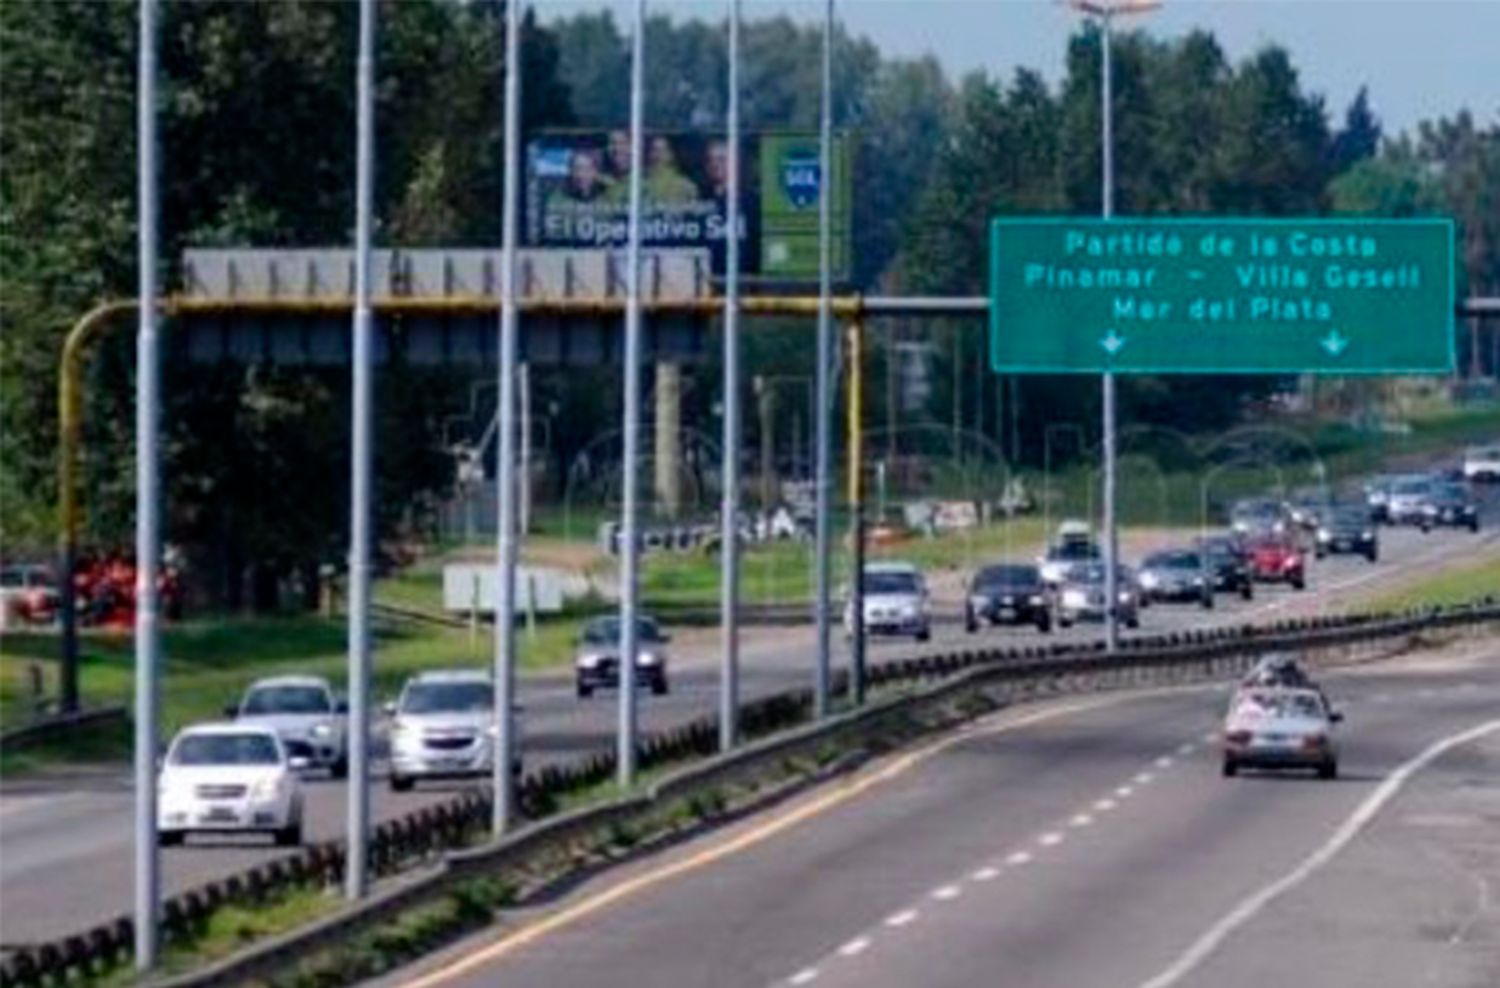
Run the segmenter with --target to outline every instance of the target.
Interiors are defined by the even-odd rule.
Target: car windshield
[[[864,594],[919,594],[921,590],[921,582],[917,574],[908,572],[865,572],[862,584]]]
[[[1434,497],[1443,502],[1451,504],[1457,504],[1467,502],[1467,492],[1459,485],[1444,485],[1437,488],[1434,492]]]
[[[594,620],[587,626],[583,634],[584,643],[598,645],[615,645],[619,642],[623,625],[618,617],[607,617]],[[660,633],[656,622],[649,618],[637,618],[637,638],[643,642],[655,642],[660,640]]]
[[[21,570],[15,569],[0,570],[0,587],[7,588],[18,588],[26,585],[24,573]]]
[[[1246,694],[1239,700],[1238,712],[1259,714],[1278,717],[1315,718],[1322,718],[1324,714],[1323,704],[1317,696],[1309,693],[1270,693],[1259,692]]]
[[[405,714],[460,713],[476,713],[492,710],[493,690],[488,682],[472,681],[468,682],[421,682],[410,684],[404,692],[399,711]]]
[[[976,589],[986,590],[1007,587],[1024,587],[1033,586],[1041,582],[1037,568],[1028,566],[997,566],[984,569],[975,578]]]
[[[170,764],[186,766],[241,765],[275,765],[281,762],[279,750],[273,738],[269,735],[257,733],[239,734],[200,734],[181,737],[173,747]]]
[[[1429,493],[1431,486],[1426,479],[1408,479],[1395,483],[1391,489],[1393,494],[1405,496],[1419,496]]]
[[[1070,582],[1094,585],[1103,585],[1105,578],[1105,568],[1101,563],[1076,565],[1069,571],[1068,578]],[[1130,570],[1120,566],[1117,570],[1117,580],[1122,586],[1131,580]]]
[[[286,685],[255,688],[247,695],[241,708],[241,713],[247,715],[294,714],[322,714],[332,712],[332,703],[327,691],[321,687],[306,685],[293,686]]]
[[[1054,546],[1047,552],[1047,559],[1054,561],[1082,561],[1096,559],[1100,556],[1100,549],[1095,543],[1083,541],[1069,541]]]
[[[1148,567],[1167,569],[1200,569],[1203,563],[1197,554],[1189,552],[1168,552],[1158,554],[1152,557],[1147,563]]]
[[[1330,519],[1333,526],[1341,528],[1362,528],[1369,524],[1369,516],[1364,511],[1357,509],[1346,509],[1334,513]]]

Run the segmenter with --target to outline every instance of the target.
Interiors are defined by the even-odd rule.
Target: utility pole
[[[833,335],[831,305],[831,250],[830,207],[832,180],[832,54],[834,19],[834,0],[825,0],[822,46],[822,84],[820,117],[819,228],[819,299],[816,350],[816,369],[815,560],[816,634],[815,717],[826,717],[830,709],[831,628],[830,621],[831,524],[830,508],[832,425],[830,419],[832,400]]]

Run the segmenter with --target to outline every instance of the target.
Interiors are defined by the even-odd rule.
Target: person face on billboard
[[[617,130],[610,133],[608,139],[608,152],[611,175],[617,179],[626,177],[630,174],[631,152],[631,144],[629,132],[621,130]]]
[[[569,163],[569,173],[567,185],[567,193],[570,198],[582,202],[593,201],[604,192],[605,187],[601,172],[598,152],[591,148],[579,148],[572,151]]]
[[[668,206],[688,204],[698,200],[698,191],[695,183],[679,170],[670,140],[666,136],[658,135],[650,140],[645,190],[647,200],[655,205]]]
[[[724,140],[713,140],[708,143],[705,156],[705,170],[708,185],[707,192],[710,197],[723,200],[727,194],[729,159],[727,144]]]

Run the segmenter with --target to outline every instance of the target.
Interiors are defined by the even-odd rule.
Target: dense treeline
[[[0,5],[0,499],[7,547],[47,545],[55,496],[55,378],[62,337],[76,317],[99,299],[131,295],[134,285],[134,3],[61,0]],[[1305,88],[1285,51],[1271,47],[1233,64],[1208,33],[1167,42],[1126,35],[1116,47],[1118,209],[1123,213],[1453,213],[1460,221],[1466,289],[1500,292],[1500,125],[1462,115],[1392,138],[1363,94],[1338,115]],[[983,290],[984,224],[994,214],[1099,209],[1097,34],[1086,31],[1070,39],[1066,78],[1053,88],[1032,71],[948,80],[934,60],[891,60],[861,38],[838,39],[835,118],[856,140],[854,288],[963,294]],[[170,260],[187,244],[309,245],[348,242],[352,226],[354,5],[317,2],[221,2],[165,4],[162,60],[163,256]],[[194,552],[216,596],[232,604],[269,601],[287,576],[339,558],[347,536],[347,372],[170,366],[166,377],[170,538]],[[490,244],[498,241],[502,8],[498,2],[406,1],[382,5],[379,100],[378,240],[389,245]],[[610,15],[583,13],[545,25],[527,22],[525,127],[618,125],[626,119],[628,43]],[[379,486],[382,530],[391,533],[450,485],[453,465],[441,448],[446,417],[468,411],[473,371],[424,371],[394,366],[381,371]],[[906,323],[881,328],[880,342],[931,344],[926,400],[906,408],[887,345],[872,354],[874,420],[937,421],[998,438],[1011,428],[1009,395],[1003,419],[977,327]],[[99,547],[128,542],[132,503],[130,334],[121,332],[97,359],[88,391],[87,539]],[[671,130],[722,127],[725,59],[722,25],[655,18],[649,26],[648,125]],[[783,18],[746,26],[744,119],[751,128],[812,128],[817,121],[819,36]],[[564,468],[618,413],[617,373],[537,374],[538,407],[555,407],[552,462]],[[1124,391],[1126,416],[1176,425],[1191,406],[1194,428],[1227,422],[1265,380],[1135,379]],[[1094,422],[1095,388],[1034,378],[1021,385],[1019,456],[1038,458],[1043,422]],[[812,373],[807,326],[764,326],[750,342],[750,370],[786,376]],[[709,424],[718,389],[714,362],[693,370],[685,414]],[[795,401],[778,408],[783,444]]]

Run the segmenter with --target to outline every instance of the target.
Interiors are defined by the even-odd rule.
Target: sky
[[[1288,48],[1307,88],[1324,95],[1335,124],[1362,84],[1369,87],[1372,104],[1388,135],[1412,128],[1419,121],[1469,108],[1480,122],[1500,123],[1500,0],[1166,0],[1160,10],[1130,19],[1159,37],[1177,37],[1199,27],[1211,30],[1230,58],[1236,61],[1273,42]],[[866,36],[888,54],[909,58],[932,52],[953,76],[979,68],[1008,78],[1018,66],[1036,68],[1054,83],[1062,72],[1065,41],[1078,16],[1052,0],[837,0],[837,14],[851,33]],[[819,20],[824,5],[819,0],[743,0],[746,19],[784,14],[809,22]],[[629,0],[535,0],[543,18],[565,16],[583,9],[611,8],[620,24],[629,25],[634,5]],[[728,0],[650,0],[649,9],[678,17],[722,17]]]

